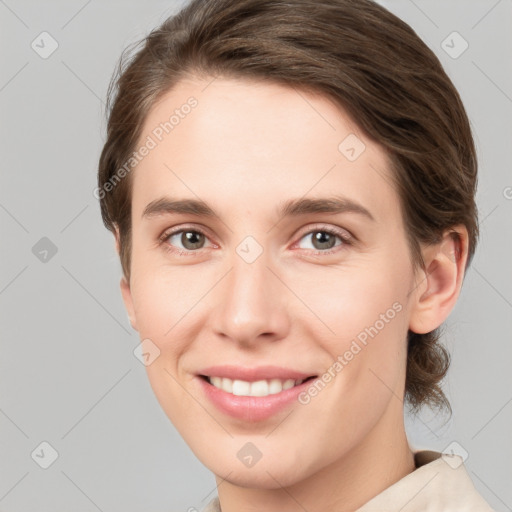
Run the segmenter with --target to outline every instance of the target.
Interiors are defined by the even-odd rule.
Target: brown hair
[[[139,43],[125,50],[110,84],[107,104],[108,118],[107,139],[99,160],[98,187],[103,222],[112,232],[118,226],[120,237],[120,258],[124,274],[129,280],[131,241],[131,176],[121,179],[117,173],[133,152],[148,112],[158,99],[187,75],[205,76],[244,77],[270,81],[318,93],[332,99],[351,116],[364,133],[386,151],[399,195],[413,262],[424,267],[419,243],[437,243],[443,232],[460,223],[467,227],[469,235],[468,266],[473,256],[478,236],[478,222],[475,201],[477,170],[476,154],[469,121],[458,93],[435,55],[406,23],[372,0],[193,0],[176,15],[169,18]],[[424,334],[408,333],[408,356],[405,389],[408,402],[416,413],[423,404],[452,410],[440,386],[450,364],[449,353],[439,342],[440,329]]]

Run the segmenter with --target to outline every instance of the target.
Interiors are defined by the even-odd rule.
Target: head
[[[477,242],[476,156],[469,123],[459,95],[436,57],[406,23],[369,0],[297,0],[290,2],[263,0],[196,0],[154,30],[128,59],[122,59],[109,91],[108,136],[99,161],[98,195],[105,224],[115,235],[123,272],[121,288],[133,327],[158,348],[159,355],[147,369],[152,387],[166,413],[199,458],[219,475],[231,459],[247,440],[257,439],[274,470],[297,462],[296,443],[301,443],[300,466],[311,472],[351,451],[383,422],[393,423],[406,400],[414,411],[425,405],[450,408],[440,384],[449,367],[449,355],[439,342],[440,327],[453,308]],[[285,421],[279,414],[263,420],[233,418],[214,407],[204,396],[199,371],[219,364],[247,367],[273,364],[303,371],[326,384],[302,395],[302,402]],[[342,198],[343,205],[335,212],[332,203],[314,201],[319,198]],[[189,199],[206,203],[191,205]]]

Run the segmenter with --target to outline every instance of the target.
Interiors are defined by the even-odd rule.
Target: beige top
[[[493,510],[475,488],[463,463],[462,457],[458,455],[449,455],[427,450],[414,452],[416,469],[386,489],[359,508],[356,512],[470,512],[493,512]],[[201,511],[204,512],[222,512],[217,496]]]

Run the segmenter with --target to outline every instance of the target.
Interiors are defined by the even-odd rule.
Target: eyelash
[[[301,234],[299,241],[306,236],[318,232],[327,233],[337,237],[343,242],[339,245],[335,245],[333,248],[326,250],[313,250],[312,255],[330,255],[342,250],[343,246],[349,246],[353,244],[352,237],[347,235],[343,232],[329,226],[320,225]],[[166,251],[183,256],[195,255],[196,253],[201,251],[201,249],[195,250],[183,250],[176,248],[168,243],[166,242],[170,237],[179,233],[188,232],[192,232],[201,234],[207,238],[209,237],[200,229],[191,226],[189,227],[185,226],[178,229],[165,231],[158,239],[159,245],[163,245]]]

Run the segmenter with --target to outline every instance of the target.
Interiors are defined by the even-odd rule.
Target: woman
[[[115,235],[123,271],[121,291],[133,328],[139,332],[149,379],[161,406],[197,457],[216,475],[218,495],[205,510],[228,512],[243,510],[288,511],[491,510],[473,486],[459,456],[410,449],[403,422],[404,399],[416,412],[422,405],[450,409],[439,383],[447,372],[450,356],[438,342],[439,328],[454,307],[477,242],[478,228],[475,200],[477,164],[469,122],[459,96],[434,54],[404,22],[370,0],[239,0],[195,0],[156,29],[127,63],[122,63],[110,92],[108,135],[99,163],[98,191],[104,223]]]

